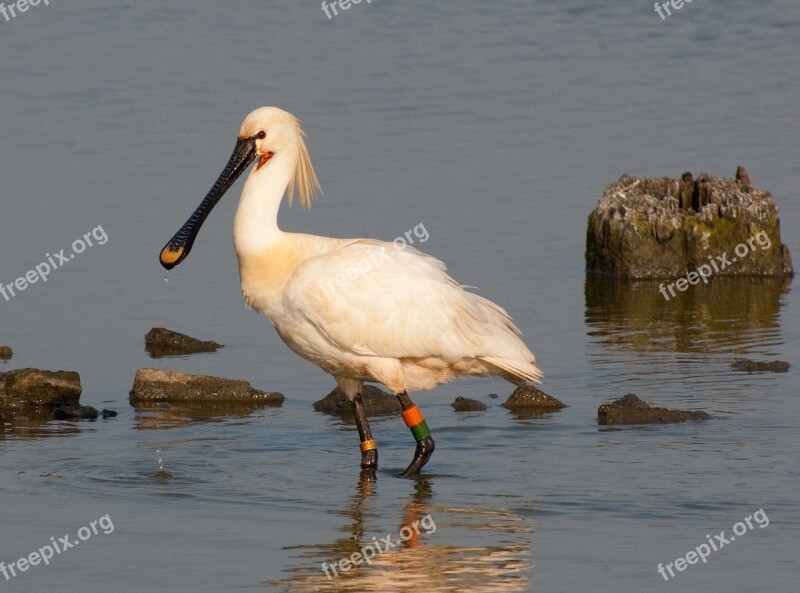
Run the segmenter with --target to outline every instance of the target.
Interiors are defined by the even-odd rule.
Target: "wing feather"
[[[334,347],[357,355],[396,358],[417,358],[438,357],[449,363],[471,358],[479,358],[507,372],[525,379],[538,379],[534,356],[520,339],[520,332],[504,309],[484,298],[468,291],[449,276],[444,263],[411,247],[398,248],[395,244],[359,238],[335,250],[304,262],[293,275],[284,291],[284,309],[291,317],[300,316]]]

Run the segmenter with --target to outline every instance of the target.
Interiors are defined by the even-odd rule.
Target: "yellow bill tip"
[[[183,257],[185,250],[183,246],[176,249],[174,249],[168,244],[162,251],[160,255],[160,261],[163,267],[170,268],[177,264]]]

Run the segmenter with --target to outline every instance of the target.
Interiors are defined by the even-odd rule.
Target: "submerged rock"
[[[152,358],[156,358],[204,352],[214,352],[223,346],[212,341],[202,341],[187,335],[163,328],[153,328],[145,335],[145,349]]]
[[[632,177],[626,174],[606,188],[594,211],[589,215],[585,254],[587,271],[610,274],[622,278],[680,278],[693,284],[712,276],[790,276],[794,273],[788,249],[781,241],[778,207],[770,193],[752,187],[746,171],[739,166],[736,179],[721,179],[701,173],[695,181],[690,172],[684,173],[680,179]]]
[[[8,360],[12,358],[13,354],[13,353],[12,349],[8,346],[0,346],[0,360]]]
[[[52,418],[55,420],[96,419],[98,418],[99,414],[98,410],[90,406],[83,406],[77,404],[73,405],[66,405],[57,407],[53,411]]]
[[[258,402],[268,405],[281,405],[285,398],[281,393],[270,393],[254,389],[249,382],[202,375],[194,375],[168,370],[142,368],[137,371],[133,387],[129,396],[130,403],[171,401],[180,402]]]
[[[602,425],[620,425],[662,423],[676,423],[691,420],[705,420],[711,418],[705,411],[686,411],[656,407],[652,407],[636,395],[631,393],[610,403],[602,404],[598,409],[598,423]]]
[[[365,411],[368,416],[372,416],[399,413],[401,409],[401,405],[396,397],[376,387],[369,385],[365,385],[362,395]],[[352,407],[351,403],[342,390],[337,387],[322,399],[313,404],[314,410],[335,415],[352,415]]]
[[[451,404],[455,411],[483,411],[487,410],[487,406],[482,402],[474,399],[458,396],[452,404]]]
[[[736,359],[731,365],[733,370],[736,370],[750,372],[788,372],[791,366],[788,362],[784,361],[760,362],[747,359]]]
[[[70,371],[48,371],[30,368],[26,368],[0,373],[0,407],[15,408],[54,406],[65,404],[78,404],[82,390],[79,373]]]
[[[555,411],[569,406],[559,400],[545,393],[531,385],[519,385],[501,406],[513,411],[542,412]]]

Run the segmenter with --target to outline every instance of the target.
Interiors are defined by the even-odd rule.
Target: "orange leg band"
[[[424,418],[417,405],[415,404],[410,408],[400,413],[403,418],[405,423],[409,428],[417,425],[424,421]]]
[[[369,439],[371,440],[364,441],[360,443],[360,451],[365,452],[371,450],[377,449],[377,442],[373,439]]]

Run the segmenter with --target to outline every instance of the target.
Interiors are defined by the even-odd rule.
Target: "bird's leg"
[[[373,470],[377,468],[378,456],[377,445],[372,436],[364,406],[361,393],[358,393],[352,401],[352,406],[356,424],[359,433],[360,441],[360,447],[362,455],[361,464],[361,469],[366,469]]]
[[[430,431],[424,418],[417,405],[413,403],[406,392],[396,394],[402,406],[402,416],[406,424],[410,429],[417,443],[414,457],[408,468],[399,476],[406,478],[417,474],[428,461],[435,448],[435,443],[431,436]]]

